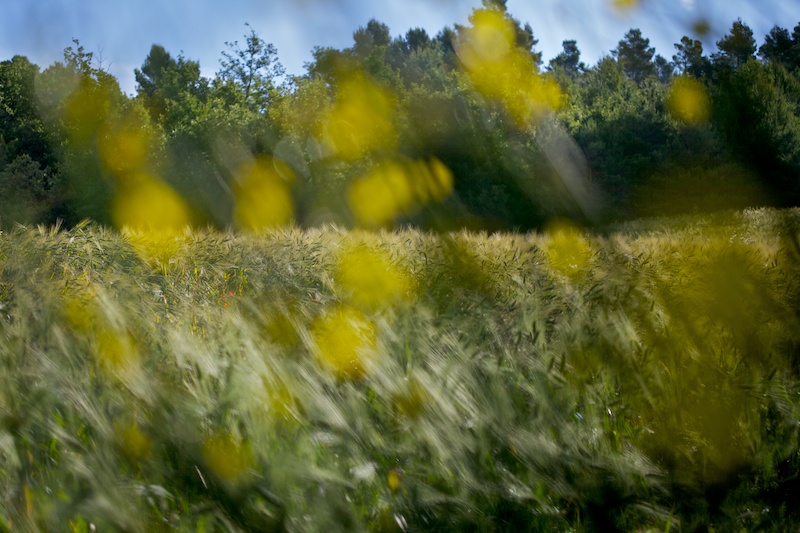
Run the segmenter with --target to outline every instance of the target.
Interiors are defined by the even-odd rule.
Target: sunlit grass
[[[195,230],[181,233],[157,261],[141,253],[129,236],[85,224],[68,231],[19,228],[0,237],[0,530],[246,530],[612,530],[772,529],[779,532],[796,520],[796,511],[783,505],[776,491],[788,490],[798,468],[797,298],[799,291],[798,211],[754,211],[632,224],[594,236],[562,223],[541,234],[501,234],[343,231],[335,226],[303,231],[286,225],[248,235]]]

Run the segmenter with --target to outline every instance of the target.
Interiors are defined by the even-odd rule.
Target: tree
[[[259,111],[265,110],[275,99],[277,92],[276,80],[285,74],[285,70],[277,58],[277,49],[273,44],[267,43],[251,28],[250,33],[244,36],[246,45],[243,49],[237,41],[225,43],[229,50],[221,52],[223,57],[220,61],[221,68],[217,75],[225,82],[232,83],[242,94],[246,104]]]
[[[623,40],[619,41],[618,46],[612,53],[628,76],[638,84],[640,84],[648,77],[657,76],[657,69],[653,61],[655,50],[650,44],[649,39],[643,38],[640,29],[631,29],[626,34]]]
[[[150,51],[143,64],[141,69],[134,69],[134,73],[137,84],[137,92],[141,95],[147,98],[152,98],[166,72],[176,67],[176,62],[162,45],[153,44]]]
[[[701,41],[684,36],[679,43],[674,45],[677,51],[673,58],[673,62],[679,73],[691,76],[699,79],[704,77],[708,74],[710,65],[708,58],[704,57],[703,46]]]
[[[800,67],[800,23],[794,29],[795,38],[792,37],[787,29],[776,26],[774,26],[765,38],[765,43],[758,49],[758,55],[767,61],[780,63],[789,70]]]
[[[675,69],[674,65],[661,55],[656,55],[654,60],[654,64],[656,68],[658,80],[663,84],[667,84],[671,79]]]
[[[412,28],[407,31],[405,38],[409,52],[411,52],[430,46],[432,41],[425,29],[421,28]]]
[[[3,193],[0,197],[0,226],[15,223],[24,223],[54,222],[47,215],[54,206],[56,198],[55,178],[50,171],[42,169],[37,161],[33,160],[28,154],[21,154],[5,166],[0,159],[0,189]]]
[[[39,67],[31,62],[25,57],[17,55],[10,60],[0,62],[0,136],[9,144],[6,148],[13,157],[23,154],[27,154],[44,167],[52,166],[56,161],[46,137],[46,132],[39,111],[39,105],[35,89],[35,81],[39,73]]]
[[[150,51],[141,68],[133,70],[137,84],[137,93],[153,118],[159,122],[166,123],[165,127],[169,130],[169,124],[173,121],[166,117],[169,103],[178,101],[182,94],[188,94],[200,100],[204,100],[207,92],[208,83],[200,74],[200,66],[198,62],[187,60],[181,55],[175,60],[161,45],[153,44]]]
[[[730,32],[721,38],[716,44],[719,51],[712,56],[715,65],[720,65],[730,68],[737,69],[746,63],[748,59],[752,58],[756,51],[756,43],[753,37],[753,30],[738,18],[733,24]]]
[[[575,77],[586,69],[586,65],[580,61],[580,53],[575,40],[566,40],[562,42],[563,51],[550,61],[549,70],[561,70],[570,77]]]
[[[354,46],[353,50],[356,55],[361,58],[366,58],[375,48],[388,46],[391,41],[389,27],[385,24],[380,22],[375,19],[371,19],[365,27],[361,27],[353,33]]]
[[[740,68],[720,77],[714,88],[714,115],[715,125],[724,136],[737,157],[755,169],[763,181],[773,191],[775,200],[785,205],[792,205],[800,199],[800,185],[797,179],[800,171],[800,80],[778,64],[749,61]]]
[[[331,47],[327,47],[315,46],[312,50],[313,61],[304,64],[308,77],[314,79],[321,79],[327,84],[333,84],[340,73],[351,68],[352,59],[344,52]]]

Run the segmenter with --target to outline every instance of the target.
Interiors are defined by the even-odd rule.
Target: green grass
[[[0,531],[239,531],[605,531],[786,530],[800,521],[793,497],[798,486],[800,409],[800,211],[754,210],[720,215],[631,224],[589,236],[562,225],[545,234],[428,234],[410,230],[379,233],[285,229],[250,237],[199,230],[161,239],[86,225],[69,230],[19,228],[0,235]]]

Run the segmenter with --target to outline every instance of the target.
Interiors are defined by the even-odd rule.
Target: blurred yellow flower
[[[667,97],[667,106],[670,112],[676,119],[689,124],[698,124],[708,122],[711,112],[711,101],[708,92],[703,83],[691,77],[682,76],[675,79]]]
[[[388,306],[401,300],[409,297],[414,285],[413,280],[409,274],[393,263],[387,255],[379,250],[363,245],[359,245],[351,247],[346,247],[340,252],[333,278],[344,292],[344,296],[353,306],[366,310],[373,310]]]
[[[138,462],[147,458],[150,454],[152,450],[152,441],[145,433],[141,431],[136,423],[129,424],[131,425],[117,427],[116,431],[121,451],[126,458],[131,461]]]
[[[569,278],[574,278],[581,275],[588,269],[592,253],[592,249],[590,243],[574,225],[564,222],[560,222],[552,225],[547,229],[550,236],[550,241],[545,253],[551,266],[556,272]]]
[[[397,139],[393,118],[395,100],[391,93],[366,79],[363,74],[354,74],[342,81],[339,85],[336,101],[321,124],[318,134],[328,148],[341,158],[351,160],[362,157],[368,153],[380,150],[390,150],[395,146]]]
[[[104,163],[122,182],[130,175],[140,172],[144,169],[150,149],[151,141],[150,137],[146,130],[130,118],[113,128],[109,128],[103,132],[98,141],[100,152]]]
[[[315,321],[312,325],[311,331],[317,355],[322,365],[331,371],[340,379],[357,380],[364,376],[368,369],[370,361],[376,357],[375,351],[377,340],[376,328],[372,322],[358,310],[348,307],[341,306],[333,309]]]
[[[626,11],[638,7],[639,3],[639,0],[612,0],[613,7],[619,11]]]
[[[257,231],[289,224],[295,215],[291,190],[295,177],[290,168],[282,161],[268,157],[262,157],[243,165],[236,171],[236,178],[234,220],[239,229]]]
[[[406,162],[391,160],[381,162],[365,175],[353,181],[348,190],[348,204],[357,221],[364,227],[376,227],[390,225],[400,216],[410,216],[416,213],[420,208],[433,201],[441,202],[451,194],[453,187],[453,174],[442,162],[434,157],[428,162],[421,160]]]
[[[112,219],[116,227],[159,232],[175,233],[181,231],[190,224],[191,220],[189,208],[177,192],[164,182],[153,176],[145,174],[138,174],[134,179],[123,184],[121,188],[115,196],[112,205]]]
[[[294,320],[294,313],[290,310],[285,312],[279,312],[269,318],[265,323],[264,330],[268,337],[274,342],[285,347],[291,347],[297,344],[300,338]]]
[[[124,381],[140,370],[141,362],[141,356],[137,348],[135,340],[128,332],[119,331],[107,326],[99,329],[95,337],[97,361],[101,369],[113,376]]]
[[[367,175],[354,181],[350,186],[348,192],[348,202],[351,210],[360,224],[370,227],[386,225],[392,223],[397,215],[409,213],[414,203],[414,198],[412,189],[404,168],[401,164],[394,162],[387,162],[380,165]]]
[[[304,411],[303,406],[300,402],[295,394],[282,382],[276,382],[265,386],[267,394],[269,411],[277,420],[288,421],[299,421]]]
[[[387,483],[391,491],[393,492],[397,491],[400,485],[401,478],[400,474],[397,469],[391,469],[387,476]]]
[[[253,467],[255,463],[249,444],[237,441],[229,432],[219,432],[208,437],[203,445],[202,453],[203,459],[211,472],[222,481],[229,483],[235,483],[241,480]]]
[[[394,405],[399,413],[410,418],[415,418],[421,414],[430,400],[429,392],[423,386],[418,379],[412,377],[406,380],[398,391],[393,395]]]
[[[473,24],[458,36],[456,50],[468,77],[479,93],[501,103],[520,127],[524,127],[547,111],[560,108],[563,103],[563,96],[557,83],[552,78],[540,76],[536,65],[529,51],[524,50],[516,44],[516,31],[513,23],[505,13],[497,9],[488,8],[474,10],[469,20]]]

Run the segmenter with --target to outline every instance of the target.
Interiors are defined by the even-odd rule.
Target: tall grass
[[[690,531],[708,527],[783,530],[800,519],[791,499],[798,475],[798,348],[800,344],[800,212],[762,210],[621,227],[593,236],[562,225],[542,234],[427,234],[416,231],[348,232],[332,227],[303,231],[291,228],[248,236],[198,230],[165,237],[93,227],[16,229],[0,237],[0,531],[54,530],[189,531],[283,530],[468,531]]]

